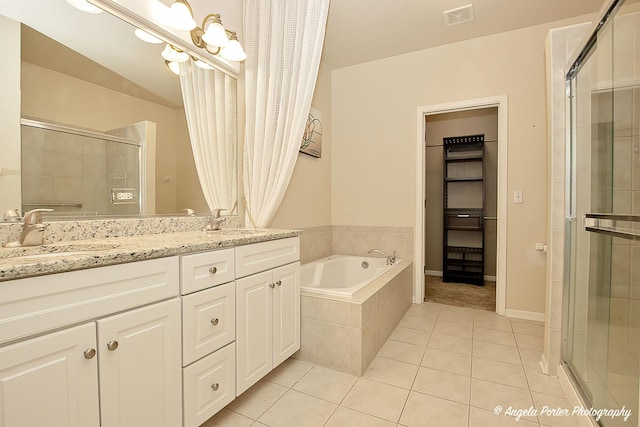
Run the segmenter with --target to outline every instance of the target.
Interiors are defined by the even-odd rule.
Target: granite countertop
[[[0,281],[30,277],[137,261],[205,251],[291,237],[301,235],[299,230],[253,229],[224,229],[216,232],[193,231],[105,238],[101,239],[96,238],[54,243],[42,246],[10,248],[0,248]]]

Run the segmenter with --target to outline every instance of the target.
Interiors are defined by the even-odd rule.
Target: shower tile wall
[[[128,174],[127,186],[139,188],[137,147],[128,146],[111,142],[32,127],[22,125],[22,191],[23,209],[27,210],[46,205],[52,207],[58,213],[92,215],[99,214],[126,214],[139,212],[138,205],[112,205],[110,190],[112,186],[124,186],[124,181],[111,179],[121,156]],[[63,203],[81,203],[82,207],[58,205]]]

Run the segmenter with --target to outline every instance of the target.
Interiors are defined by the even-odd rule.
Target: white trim
[[[425,116],[446,113],[492,107],[498,107],[498,183],[497,204],[498,202],[497,239],[496,312],[501,315],[505,315],[506,305],[507,219],[507,184],[508,108],[508,95],[499,96],[441,104],[417,107],[416,185],[416,199],[414,250],[414,285],[414,303],[422,303],[424,299],[424,267],[425,263],[424,244],[424,203],[426,195],[425,178]]]
[[[506,309],[505,316],[511,318],[543,322],[545,321],[545,314],[540,312],[535,312],[519,310],[510,309]]]

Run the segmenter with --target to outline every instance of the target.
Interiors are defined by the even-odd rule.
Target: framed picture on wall
[[[322,140],[322,113],[312,107],[311,106],[307,119],[300,148],[300,152],[317,158],[321,158]]]

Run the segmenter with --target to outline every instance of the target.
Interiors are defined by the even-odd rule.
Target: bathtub
[[[409,260],[397,260],[393,266],[387,266],[385,258],[339,255],[338,254],[301,266],[301,348],[295,357],[325,367],[359,376],[363,374],[406,312],[411,304],[413,296],[413,263]]]
[[[355,297],[376,279],[394,267],[387,265],[386,258],[335,255],[301,266],[301,289],[304,294],[315,295],[330,295],[351,298]],[[396,260],[395,265],[401,264],[401,260]]]

